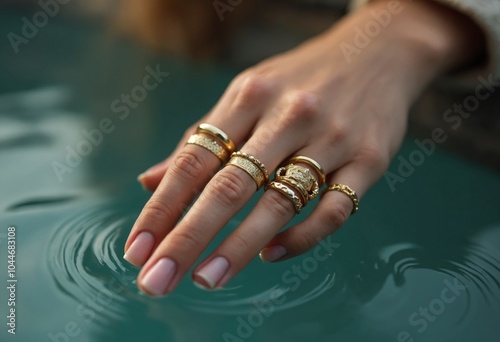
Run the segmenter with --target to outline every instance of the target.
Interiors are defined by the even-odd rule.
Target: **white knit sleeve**
[[[477,78],[478,74],[491,77],[496,80],[500,80],[500,0],[434,0],[457,10],[465,14],[475,21],[485,34],[487,45],[487,49],[488,55],[487,64],[480,67],[469,70],[460,74],[457,80],[462,83],[468,84]],[[351,0],[350,9],[354,10],[371,0]],[[398,2],[400,0],[392,0]],[[403,1],[400,3],[404,5]]]

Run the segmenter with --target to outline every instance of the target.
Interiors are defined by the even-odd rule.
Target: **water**
[[[382,179],[361,202],[361,211],[346,226],[318,249],[298,258],[274,265],[262,264],[257,258],[223,290],[209,292],[199,289],[186,278],[169,297],[154,300],[139,293],[134,282],[139,270],[122,261],[123,245],[133,221],[149,196],[136,184],[135,175],[170,152],[186,126],[211,107],[237,70],[219,66],[190,66],[173,60],[162,60],[145,54],[136,45],[104,39],[99,29],[59,18],[49,24],[15,56],[6,42],[1,42],[0,123],[0,266],[0,317],[4,317],[0,333],[1,341],[284,341],[399,341],[462,341],[500,341],[497,327],[500,317],[500,246],[499,175],[439,149],[393,192]],[[123,119],[109,108],[113,102],[142,82],[147,66],[155,67],[158,63],[171,74]],[[115,127],[68,171],[58,177],[52,162],[65,163],[69,148],[76,149],[84,138],[82,130],[92,131],[105,118]],[[16,336],[8,334],[7,247],[9,225],[16,227]],[[2,32],[17,30],[23,13],[3,13],[0,17]],[[235,227],[248,212],[251,205],[231,221],[205,255]],[[400,152],[405,157],[416,148],[409,138]],[[311,204],[297,220],[311,211]]]

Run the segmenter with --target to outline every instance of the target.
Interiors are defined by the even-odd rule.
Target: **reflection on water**
[[[136,293],[133,281],[135,271],[123,261],[119,252],[121,248],[119,242],[123,237],[126,220],[116,218],[105,212],[91,212],[68,220],[58,229],[50,240],[50,244],[47,248],[47,259],[51,274],[60,290],[78,302],[84,302],[88,298],[100,298],[106,305],[105,309],[101,309],[102,303],[95,301],[89,303],[90,307],[103,315],[118,319],[124,311],[122,305],[125,299],[125,292],[132,294]]]
[[[99,311],[102,315],[117,318],[125,311],[124,305],[128,301],[144,301],[144,295],[137,290],[135,279],[138,270],[129,264],[122,258],[125,239],[133,222],[133,217],[129,216],[122,217],[110,211],[91,211],[68,220],[56,229],[47,248],[47,256],[50,272],[59,289],[77,302],[83,302],[88,298],[104,297],[107,303],[106,310]],[[276,306],[275,310],[289,309],[306,303],[322,295],[336,284],[336,276],[333,271],[325,269],[320,272],[316,270],[314,279],[298,287],[297,280],[289,269],[289,276],[284,282],[273,276],[258,281],[244,282],[215,291],[208,291],[195,287],[186,280],[167,300],[192,310],[207,313],[230,314],[242,314],[254,309],[255,303],[268,302],[272,295],[286,297],[286,302]],[[246,272],[256,276],[264,266],[258,261],[249,266]],[[287,274],[285,270],[275,274]]]
[[[409,244],[404,244],[386,247],[380,253],[381,260],[389,270],[394,279],[395,284],[402,286],[405,280],[405,273],[409,272],[416,269],[428,269],[442,273],[453,278],[459,279],[463,283],[473,283],[475,286],[488,302],[496,298],[490,298],[500,287],[500,282],[498,277],[500,274],[500,258],[490,254],[496,252],[493,250],[489,250],[482,244],[472,241],[463,246],[465,250],[449,250],[447,254],[456,254],[454,259],[448,259],[444,257],[442,251],[437,251],[430,249]],[[493,230],[491,234],[500,235]],[[379,269],[381,267],[378,263],[375,268]]]
[[[60,341],[147,341],[191,342],[220,341],[226,332],[239,337],[236,341],[281,342],[333,342],[397,341],[399,332],[407,332],[418,342],[497,341],[500,315],[500,218],[498,210],[499,176],[438,149],[395,193],[391,193],[382,179],[363,199],[362,212],[351,219],[316,255],[313,251],[297,258],[276,264],[264,264],[257,258],[224,289],[210,292],[197,288],[187,276],[172,294],[162,299],[152,299],[138,292],[135,282],[138,270],[122,260],[123,245],[134,220],[147,198],[134,179],[137,174],[168,154],[185,128],[210,109],[235,74],[235,69],[209,66],[198,67],[165,60],[154,62],[139,49],[106,43],[102,49],[102,34],[84,34],[75,42],[74,30],[82,30],[68,21],[58,23],[55,19],[47,30],[26,47],[28,52],[14,61],[6,54],[0,54],[2,70],[0,104],[0,175],[2,180],[0,192],[0,253],[5,252],[5,225],[15,225],[17,229],[19,280],[19,335],[12,339],[2,328],[0,341],[52,341],[51,336],[58,336]],[[123,92],[128,92],[142,80],[144,67],[158,62],[171,73],[168,80],[110,134],[61,182],[50,165],[54,161],[65,161],[67,146],[74,147],[83,139],[82,130],[95,128],[102,118],[110,116],[110,104]],[[243,210],[214,241],[205,256],[247,215],[251,206]],[[241,325],[261,316],[267,319],[251,326],[246,337],[237,334]],[[456,291],[456,299],[441,308],[441,294],[451,287]],[[10,21],[14,30],[21,21],[20,17],[1,13],[2,23]],[[66,331],[68,324],[76,326],[78,333],[70,338]],[[413,150],[413,144],[406,142],[401,153],[407,155]],[[44,68],[33,62],[33,56],[44,56]],[[5,284],[6,273],[0,270],[0,283]],[[296,220],[306,218],[311,204]],[[0,304],[0,313],[3,317],[7,307]],[[428,310],[433,316],[428,319],[421,310]],[[269,298],[281,297],[270,306]]]
[[[172,330],[172,314],[177,312],[224,315],[246,315],[270,303],[270,299],[278,293],[284,300],[279,303],[273,303],[273,313],[291,309],[305,310],[311,314],[324,314],[323,320],[328,321],[329,317],[343,315],[338,320],[344,324],[346,319],[354,319],[358,310],[375,321],[380,319],[380,311],[385,312],[384,319],[396,320],[416,314],[421,306],[438,298],[443,288],[455,286],[464,293],[453,304],[453,313],[446,316],[457,324],[467,319],[466,315],[476,309],[471,306],[481,301],[497,307],[500,272],[498,250],[490,249],[492,241],[500,242],[500,229],[492,229],[484,231],[474,239],[445,252],[410,243],[399,243],[382,247],[377,254],[368,254],[362,259],[351,258],[348,245],[338,245],[330,260],[324,264],[316,260],[317,267],[304,279],[297,282],[284,281],[286,273],[290,276],[295,266],[305,265],[313,259],[312,252],[290,263],[285,263],[269,266],[256,261],[251,263],[245,271],[225,288],[217,291],[205,291],[195,286],[186,278],[175,292],[162,300],[150,299],[138,291],[135,282],[138,271],[122,259],[124,241],[135,217],[108,210],[90,211],[69,219],[55,230],[46,249],[46,257],[51,275],[60,291],[82,306],[81,313],[83,317],[100,317],[115,322],[126,322],[139,312],[146,313],[157,321],[164,321],[167,316]],[[405,309],[389,310],[396,304],[395,297],[399,293],[401,300],[408,289],[418,300],[410,301]],[[349,262],[342,262],[342,258],[350,258]],[[234,228],[236,221],[229,224]]]

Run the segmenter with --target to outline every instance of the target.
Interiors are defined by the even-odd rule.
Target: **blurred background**
[[[498,322],[500,315],[500,212],[498,204],[500,188],[500,94],[480,103],[479,109],[456,129],[443,122],[443,113],[469,95],[437,81],[415,105],[410,116],[409,134],[398,154],[406,158],[417,148],[413,140],[429,138],[436,127],[444,129],[449,138],[393,190],[383,178],[364,198],[360,210],[333,239],[339,248],[294,291],[281,280],[291,267],[311,257],[311,253],[271,267],[256,260],[223,291],[209,292],[198,289],[187,278],[171,296],[157,301],[139,294],[134,283],[138,270],[122,261],[123,245],[134,219],[149,196],[136,181],[137,174],[169,155],[186,127],[213,107],[230,81],[245,68],[289,48],[324,30],[347,12],[344,3],[336,1],[333,6],[315,1],[244,1],[220,18],[210,1],[197,10],[199,0],[177,8],[168,1],[69,0],[23,1],[1,0],[0,9],[0,143],[0,317],[7,317],[6,228],[16,226],[18,293],[17,337],[8,333],[4,326],[0,332],[1,341],[224,341],[254,341],[410,341],[407,335],[418,341],[498,341]],[[257,303],[266,302],[272,289],[286,294],[287,301],[244,336],[238,334],[238,326],[255,312]],[[455,300],[427,321],[425,330],[409,319],[438,299],[447,282],[463,284]],[[255,198],[213,243],[221,241],[250,210]],[[152,90],[145,89],[145,77],[155,84]],[[397,162],[388,169],[397,173]]]

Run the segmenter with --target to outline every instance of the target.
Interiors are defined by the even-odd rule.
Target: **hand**
[[[325,170],[328,184],[337,183],[349,185],[360,197],[380,178],[400,144],[405,131],[408,108],[421,91],[438,73],[461,64],[471,52],[463,47],[473,31],[465,25],[461,16],[438,5],[425,2],[402,3],[404,10],[393,16],[390,24],[364,48],[348,60],[340,48],[342,43],[353,44],[356,26],[362,28],[373,19],[371,11],[387,10],[387,1],[377,1],[366,6],[348,17],[327,32],[288,52],[267,60],[241,74],[234,80],[213,110],[188,130],[176,149],[170,157],[141,176],[141,182],[147,187],[156,190],[136,221],[125,246],[126,260],[138,266],[144,265],[138,277],[139,288],[150,295],[161,296],[172,291],[209,243],[222,228],[246,203],[257,189],[254,179],[238,167],[228,166],[217,172],[221,164],[216,156],[202,147],[185,143],[200,122],[207,122],[223,130],[242,151],[257,157],[271,172],[290,156],[303,155],[316,160]],[[261,258],[266,261],[280,261],[306,252],[322,239],[339,229],[353,211],[353,201],[342,192],[332,191],[326,193],[309,216],[300,224],[278,233],[295,215],[294,204],[277,190],[266,190],[250,214],[232,234],[205,260],[193,272],[194,281],[207,288],[222,287],[240,271],[261,251]],[[181,215],[199,193],[199,197],[179,223]]]

